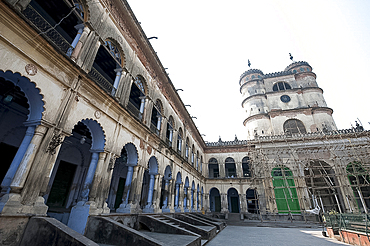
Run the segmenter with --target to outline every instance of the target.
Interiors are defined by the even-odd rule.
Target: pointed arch
[[[176,184],[181,184],[182,183],[182,179],[181,174],[182,173],[178,172],[176,178]]]
[[[96,152],[103,152],[104,150],[106,138],[105,140],[105,133],[102,127],[96,120],[89,119],[88,119],[81,120],[81,122],[86,125],[90,132],[92,137],[91,151]]]
[[[152,175],[157,175],[158,173],[158,162],[155,156],[152,156],[149,160],[148,164],[149,162],[148,168],[149,166],[149,174]]]
[[[172,171],[170,166],[168,165],[167,165],[165,170],[164,173],[164,179],[166,180],[170,180],[172,177]]]
[[[12,82],[16,87],[17,85],[25,95],[28,101],[29,108],[29,112],[27,121],[27,125],[36,125],[40,124],[43,115],[45,103],[40,89],[36,87],[36,84],[26,77],[22,76],[18,73],[14,73],[8,70],[5,72],[2,70],[0,70],[0,78],[4,78],[7,81]]]
[[[127,166],[136,166],[138,162],[138,152],[135,145],[132,143],[127,143],[124,147],[126,151],[127,155]]]

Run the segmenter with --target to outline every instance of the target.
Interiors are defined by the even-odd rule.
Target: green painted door
[[[289,168],[285,167],[283,168],[277,167],[272,170],[273,183],[275,196],[278,212],[282,214],[291,212],[293,214],[299,214],[301,213],[298,199],[294,181],[292,173]]]

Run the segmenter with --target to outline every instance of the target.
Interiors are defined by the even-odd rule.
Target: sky
[[[243,124],[247,115],[241,105],[243,99],[240,93],[239,80],[242,73],[248,70],[248,58],[251,63],[251,68],[260,69],[264,74],[282,71],[290,64],[289,53],[293,55],[295,61],[306,61],[311,65],[316,76],[319,87],[323,89],[327,105],[334,110],[333,116],[338,129],[349,129],[358,117],[365,129],[370,129],[370,114],[368,108],[370,104],[370,79],[368,74],[370,64],[370,0],[313,0],[309,1],[289,0],[231,0],[227,1],[213,0],[191,0],[185,1],[155,0],[127,0],[148,38],[154,36],[159,37],[150,41],[176,89],[183,89],[177,92],[184,103],[192,106],[187,108],[194,121],[205,141],[211,142],[218,141],[219,135],[223,141],[232,141],[237,134],[238,139],[247,139],[247,131]]]

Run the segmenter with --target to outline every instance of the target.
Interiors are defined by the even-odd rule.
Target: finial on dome
[[[293,62],[293,55],[292,57],[291,53],[289,53],[290,58]]]
[[[248,61],[248,67],[252,66],[251,65],[249,58]]]

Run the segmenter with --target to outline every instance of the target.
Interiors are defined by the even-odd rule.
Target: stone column
[[[111,94],[113,96],[117,95],[116,94],[116,93],[119,83],[122,73],[122,68],[118,68],[114,70],[116,73],[115,82],[114,80],[113,88]]]
[[[170,209],[168,205],[169,195],[169,182],[170,180],[165,178],[164,181],[165,179],[165,186],[164,197],[163,201],[162,212],[170,212]]]
[[[83,32],[84,26],[84,24],[79,24],[74,27],[74,28],[78,30],[77,34],[74,39],[72,43],[70,48],[68,50],[66,54],[66,55],[70,57],[72,55],[73,51],[77,44]]]
[[[181,212],[181,210],[179,206],[180,190],[180,185],[181,184],[177,183],[175,185],[175,205],[174,203],[175,207],[174,205],[175,212]]]
[[[179,212],[184,212],[184,189],[183,184],[180,184],[179,187]]]
[[[31,165],[37,152],[43,137],[47,129],[45,126],[39,125],[38,125],[35,130],[34,136],[33,137],[25,152],[25,153],[21,161],[10,185],[11,191],[13,193],[19,193],[20,191],[23,187],[29,172],[31,168]]]
[[[9,184],[9,178],[6,182],[10,186],[4,187],[4,191],[10,193],[5,193],[0,199],[0,212],[2,215],[11,214],[31,214],[46,215],[47,208],[42,197],[38,197],[40,189],[38,189],[32,193],[32,199],[29,199],[25,202],[23,202],[25,194],[21,193],[25,187],[25,183],[28,178],[33,162],[47,130],[46,126],[38,125],[35,129],[31,141],[27,143],[33,130],[28,131],[27,135],[22,143],[22,148],[21,152],[24,152],[22,159],[18,155],[17,160],[21,159],[14,176]],[[14,172],[16,162],[14,162],[11,172]],[[31,184],[35,185],[33,181]],[[26,188],[30,186],[27,184]]]
[[[116,211],[118,213],[130,213],[131,209],[129,202],[130,193],[132,181],[134,170],[134,166],[137,165],[127,163],[128,169],[127,173],[126,178],[123,196],[122,198],[122,202],[119,207]]]
[[[78,36],[78,42],[77,40],[76,46],[71,46],[73,47],[73,51],[70,57],[71,57],[72,60],[76,62],[77,58],[79,55],[84,43],[85,43],[86,40],[90,31],[88,27],[84,26],[83,30],[80,36],[79,38]],[[79,28],[80,26],[78,25],[74,27],[77,28],[75,27]],[[75,39],[76,41],[78,34]],[[79,24],[82,25],[84,24]]]
[[[149,190],[148,194],[147,203],[143,211],[143,212],[148,213],[154,213],[153,200],[154,185],[155,179],[155,174],[151,173],[149,173],[150,177],[149,186]]]
[[[36,126],[29,126],[27,129],[26,133],[19,148],[1,184],[1,188],[2,188],[1,192],[2,194],[7,193],[9,193],[10,189],[10,185],[15,174],[19,166],[34,135],[35,130]]]
[[[153,204],[154,212],[157,213],[161,212],[160,203],[160,198],[162,182],[162,175],[158,174],[155,178],[155,187],[156,187],[154,191],[153,200]]]
[[[204,197],[205,199],[204,209],[206,213],[210,213],[211,212],[210,209],[209,205],[210,203],[209,199],[209,195],[207,192]]]
[[[184,208],[184,212],[189,212],[189,196],[188,192],[189,194],[188,190],[189,192],[189,187],[184,187],[184,205],[183,203]]]
[[[228,203],[227,194],[223,193],[221,193],[221,213],[229,213],[228,207]]]
[[[98,163],[99,161],[101,166],[105,159],[106,153],[102,152],[93,151],[91,156],[91,160],[83,186],[83,190],[82,190],[80,200],[76,205],[72,207],[67,226],[80,233],[83,235],[89,215],[95,214],[96,210],[97,210],[95,201],[88,201],[93,180]]]

